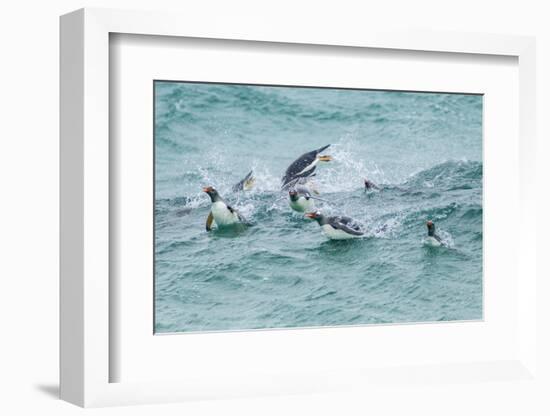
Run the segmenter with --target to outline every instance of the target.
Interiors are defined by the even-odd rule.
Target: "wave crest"
[[[482,163],[477,161],[459,160],[449,160],[432,167],[413,174],[404,184],[410,187],[415,187],[436,188],[445,190],[464,189],[472,189],[474,185],[481,186],[482,173]]]

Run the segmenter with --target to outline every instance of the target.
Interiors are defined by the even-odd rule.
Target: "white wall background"
[[[550,32],[548,2],[528,0],[473,0],[451,1],[436,0],[320,1],[209,1],[193,2],[162,0],[74,0],[20,0],[1,3],[0,11],[0,188],[2,197],[0,205],[0,373],[0,414],[77,414],[83,410],[56,399],[58,378],[58,70],[58,16],[81,7],[105,7],[172,10],[201,14],[217,13],[230,18],[237,13],[267,16],[284,26],[286,20],[299,21],[307,32],[308,20],[320,20],[333,29],[341,25],[361,27],[374,24],[447,30],[536,35],[538,43],[538,105],[540,214],[536,226],[539,230],[539,253],[547,256],[550,246],[547,241],[550,214],[547,182],[550,178],[549,160],[550,68]],[[550,388],[535,390],[528,385],[520,387],[499,383],[481,386],[457,385],[437,386],[438,394],[428,393],[421,387],[371,396],[358,397],[344,392],[314,396],[277,397],[253,399],[92,410],[94,414],[108,415],[173,414],[214,415],[349,414],[476,414],[550,414],[547,394]],[[550,351],[550,317],[545,317],[543,322],[539,322],[543,353]],[[541,257],[541,273],[550,278],[549,262]],[[542,282],[537,291],[550,294],[550,283]],[[544,367],[549,370],[548,359],[541,354]]]

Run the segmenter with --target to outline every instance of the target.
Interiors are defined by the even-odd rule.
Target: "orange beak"
[[[203,186],[202,191],[207,193],[211,191],[211,187],[204,187]]]
[[[314,213],[306,213],[305,216],[312,219],[315,218],[316,214]]]
[[[429,226],[433,225],[433,223],[430,219],[429,221],[427,221],[426,225]]]
[[[333,160],[333,158],[329,155],[320,155],[322,156],[318,156],[318,160],[320,161],[327,162]]]

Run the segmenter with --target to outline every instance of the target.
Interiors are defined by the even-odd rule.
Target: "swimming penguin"
[[[321,155],[319,154],[330,146],[330,144],[319,149],[303,154],[292,163],[287,169],[281,183],[281,188],[285,189],[296,184],[300,178],[307,178],[313,176],[316,168],[316,164],[320,161],[327,162],[332,160],[332,157],[328,155]]]
[[[232,187],[232,191],[234,192],[245,191],[252,189],[255,184],[256,179],[253,175],[253,170],[251,170],[243,179]]]
[[[315,207],[315,203],[308,188],[301,186],[293,188],[289,191],[289,204],[292,209],[298,212],[314,211]]]
[[[364,180],[364,186],[366,191],[375,190],[381,190],[381,188],[368,179],[366,177]]]
[[[222,227],[240,223],[246,223],[246,221],[239,212],[226,203],[225,202],[214,187],[211,186],[203,188],[203,192],[207,193],[210,197],[212,202],[211,210],[207,218],[206,225],[206,230],[210,232],[214,221],[218,227]]]
[[[339,240],[355,238],[363,236],[364,232],[361,225],[351,218],[343,216],[333,216],[329,217],[325,216],[318,211],[314,212],[306,213],[306,217],[316,220],[321,227],[323,231],[330,239]]]
[[[435,232],[435,227],[434,223],[430,220],[428,220],[426,224],[428,229],[428,236],[426,240],[426,243],[433,246],[444,246],[446,245],[443,241],[440,236],[438,236]]]

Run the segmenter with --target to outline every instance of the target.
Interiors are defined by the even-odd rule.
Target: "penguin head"
[[[293,189],[289,190],[289,197],[291,201],[297,201],[299,198],[298,193],[296,189]]]
[[[434,223],[430,220],[428,220],[426,224],[428,229],[428,234],[429,236],[433,236],[435,233],[435,227]]]
[[[309,218],[316,220],[321,225],[324,219],[324,218],[323,214],[319,211],[314,211],[316,212],[310,212],[305,214],[306,217]]]
[[[212,186],[207,186],[209,187],[205,187],[201,190],[209,195],[213,203],[219,200],[220,198],[218,191]]]

